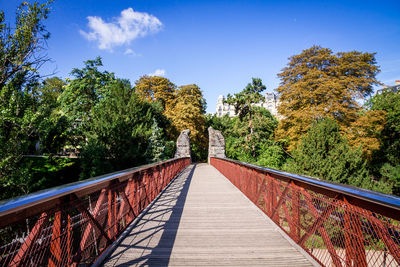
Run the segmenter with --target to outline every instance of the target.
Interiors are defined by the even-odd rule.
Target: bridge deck
[[[104,264],[106,266],[168,266],[294,266],[313,266],[310,262],[284,238],[276,228],[246,197],[212,166],[205,164],[191,164],[170,186],[154,204],[134,228],[112,253]]]

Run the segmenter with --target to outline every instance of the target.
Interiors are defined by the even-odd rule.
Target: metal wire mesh
[[[350,197],[332,188],[321,188],[300,182],[287,176],[283,176],[244,164],[227,159],[211,158],[209,162],[225,176],[281,228],[298,244],[323,266],[400,266],[400,223],[398,219],[398,210],[371,202],[371,208],[363,198],[363,205],[359,204],[357,197]],[[386,209],[385,216],[380,212]]]
[[[190,158],[181,158],[159,163],[147,168],[140,168],[136,171],[128,172],[121,176],[109,180],[102,186],[96,185],[75,190],[69,194],[64,194],[58,198],[49,201],[35,202],[30,203],[30,207],[17,207],[18,211],[5,215],[0,214],[1,225],[0,232],[0,266],[82,266],[91,264],[156,197],[176,175],[190,163]],[[28,210],[33,208],[41,212],[31,216],[23,216]],[[15,220],[16,213],[20,217]],[[7,221],[13,222],[7,225]]]

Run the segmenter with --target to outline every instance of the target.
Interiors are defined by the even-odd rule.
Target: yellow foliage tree
[[[165,113],[170,108],[172,103],[175,98],[176,85],[166,78],[157,76],[149,76],[145,75],[135,82],[136,92],[142,100],[145,100],[149,102],[160,101],[164,107]]]
[[[171,121],[175,128],[178,133],[185,129],[190,129],[191,133],[191,141],[200,148],[203,149],[207,147],[207,141],[205,131],[205,116],[206,102],[203,96],[200,88],[196,84],[187,85],[181,86],[177,89],[173,103],[173,108],[167,110],[165,114]]]
[[[372,159],[372,155],[373,151],[380,149],[379,135],[384,128],[386,121],[386,112],[381,110],[371,110],[364,112],[355,120],[345,132],[348,138],[349,144],[354,148],[362,147],[363,157],[369,161]]]
[[[135,88],[136,92],[143,101],[154,102],[159,101],[163,105],[164,111],[164,115],[169,119],[171,123],[170,127],[166,129],[167,136],[171,139],[176,139],[182,130],[189,129],[191,130],[191,140],[198,150],[197,156],[202,157],[207,147],[207,141],[205,127],[205,116],[206,102],[199,87],[194,84],[181,86],[178,88],[169,80],[167,78],[155,76],[142,76],[139,80],[135,82]]]
[[[363,53],[358,51],[333,53],[331,49],[314,46],[309,49],[304,50],[298,55],[290,57],[288,65],[277,75],[281,80],[280,86],[276,90],[280,98],[280,105],[277,110],[283,118],[280,121],[276,134],[278,139],[288,141],[288,149],[292,150],[302,135],[307,131],[314,120],[322,118],[330,118],[336,121],[342,129],[347,129],[352,123],[358,119],[361,108],[357,101],[371,94],[374,85],[379,84],[375,77],[380,70],[376,64],[374,53]]]

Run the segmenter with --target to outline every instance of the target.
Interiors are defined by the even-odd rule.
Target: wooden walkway
[[[222,175],[213,167],[207,164],[192,164],[172,183],[127,236],[111,254],[107,259],[103,266],[293,266],[312,266],[311,262],[285,239],[273,224],[264,216],[262,212]]]

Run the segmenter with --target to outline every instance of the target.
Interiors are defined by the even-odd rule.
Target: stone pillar
[[[211,127],[208,128],[209,137],[209,141],[208,160],[209,163],[210,157],[218,157],[225,158],[225,141],[223,136],[221,132],[217,130],[215,130]]]
[[[190,139],[189,137],[190,131],[191,130],[187,129],[181,132],[176,142],[176,149],[175,158],[190,157],[191,157],[190,144]]]

